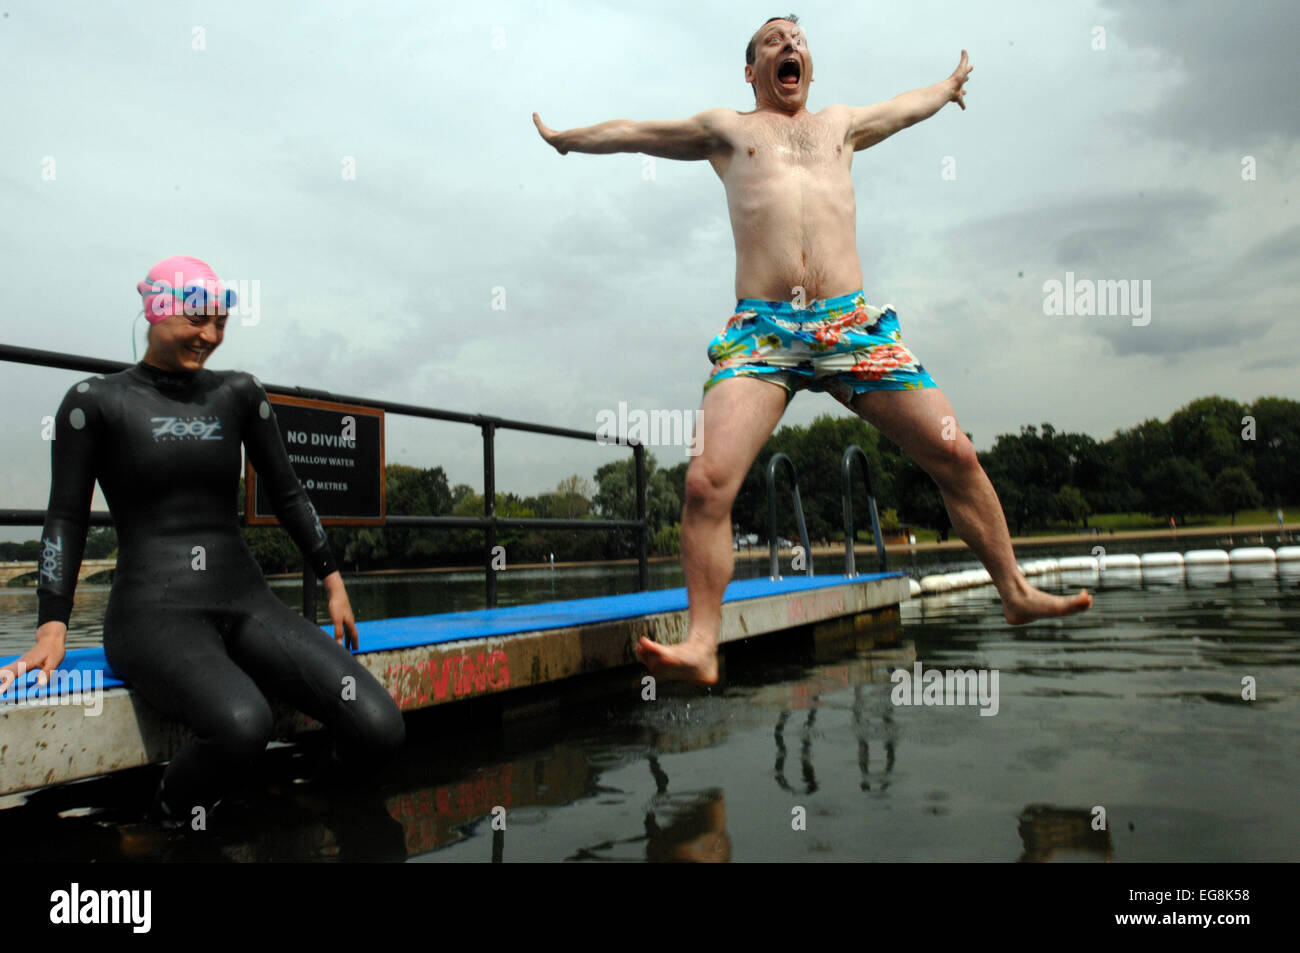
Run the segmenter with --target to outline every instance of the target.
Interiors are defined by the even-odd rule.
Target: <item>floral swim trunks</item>
[[[801,310],[787,302],[739,299],[734,316],[708,346],[708,356],[715,366],[704,388],[705,392],[722,380],[742,375],[761,378],[785,387],[788,402],[798,390],[825,391],[850,408],[854,397],[877,390],[906,390],[938,387],[913,354],[902,344],[897,315],[888,304],[883,310],[867,305],[862,291],[834,298],[814,300]]]

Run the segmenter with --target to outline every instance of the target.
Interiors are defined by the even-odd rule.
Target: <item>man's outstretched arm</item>
[[[964,110],[964,84],[973,68],[968,65],[967,52],[963,49],[959,65],[948,78],[932,86],[907,92],[887,101],[869,107],[850,107],[849,139],[855,152],[867,148],[887,138],[900,130],[932,116],[947,103],[955,101]]]
[[[642,153],[663,158],[682,160],[701,160],[709,158],[717,150],[725,147],[725,141],[720,131],[720,121],[725,110],[709,110],[685,120],[637,122],[628,120],[614,120],[591,126],[562,131],[553,130],[542,123],[537,113],[533,113],[533,120],[541,136],[561,154],[576,152],[603,154],[622,152]]]

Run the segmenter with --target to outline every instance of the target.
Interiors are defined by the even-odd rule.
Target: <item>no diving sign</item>
[[[296,397],[269,394],[290,463],[311,500],[323,525],[382,525],[385,514],[384,481],[384,415],[381,409]],[[246,522],[257,526],[278,523],[268,496],[250,463],[246,467]]]

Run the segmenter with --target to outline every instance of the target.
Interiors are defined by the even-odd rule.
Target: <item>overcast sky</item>
[[[650,179],[641,155],[558,155],[536,135],[530,113],[560,130],[610,119],[677,119],[710,107],[753,108],[742,55],[750,34],[780,7],[729,3],[471,3],[439,8],[428,3],[84,2],[0,0],[0,342],[129,361],[137,281],[164,256],[202,257],[225,278],[260,281],[260,324],[231,327],[209,367],[247,369],[266,381],[594,430],[603,408],[695,409],[710,368],[704,350],[734,308],[734,255],[723,190],[708,164],[656,160]],[[816,67],[809,107],[872,103],[946,78],[966,48],[973,66],[965,113],[954,105],[854,158],[859,248],[869,302],[895,305],[906,342],[938,381],[981,451],[1022,424],[1044,422],[1101,438],[1211,393],[1246,401],[1270,394],[1296,398],[1300,335],[1295,325],[1300,244],[1295,49],[1300,9],[1294,2],[1128,1],[796,5]],[[39,424],[81,374],[2,363],[0,506],[44,507],[50,455]],[[498,488],[531,495],[624,454],[621,449],[505,433],[497,442]],[[388,460],[446,469],[451,481],[483,487],[478,429],[389,418]],[[1043,316],[1043,283],[1075,277],[1151,281],[1150,324],[1118,316]],[[786,424],[848,412],[826,395],[802,394],[788,409]],[[662,466],[685,459],[680,448],[659,448]]]

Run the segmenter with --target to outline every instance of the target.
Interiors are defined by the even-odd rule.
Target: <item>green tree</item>
[[[85,559],[98,559],[107,558],[115,555],[118,548],[118,541],[114,526],[106,527],[92,527],[88,532],[83,554]]]
[[[384,563],[388,555],[384,528],[367,526],[356,528],[345,536],[341,544],[331,537],[331,546],[333,551],[341,554],[344,564],[356,569],[373,567]]]
[[[292,572],[300,569],[303,564],[303,557],[297,546],[287,532],[278,526],[245,526],[243,530],[244,539],[250,551],[263,573],[270,574]]]
[[[1239,467],[1228,467],[1222,471],[1214,482],[1214,491],[1220,512],[1230,513],[1230,524],[1235,526],[1235,516],[1238,511],[1257,508],[1263,505],[1263,496],[1244,469]]]
[[[1064,519],[1070,524],[1081,523],[1086,527],[1087,523],[1087,518],[1090,512],[1087,502],[1079,489],[1065,484],[1058,491],[1055,497],[1056,510],[1058,517]]]
[[[593,501],[601,519],[636,519],[636,486],[634,457],[606,463],[595,472],[597,488]],[[658,469],[654,455],[646,451],[647,492],[647,519],[652,537],[665,526],[677,522],[681,512],[681,500],[674,489],[668,472]],[[635,535],[627,532],[605,534],[604,552],[608,555],[624,558],[636,554]]]
[[[1245,405],[1222,397],[1213,396],[1195,399],[1171,416],[1168,425],[1171,442],[1179,455],[1198,464],[1212,480],[1226,468],[1249,466],[1250,460],[1240,438],[1241,422],[1247,411]]]
[[[669,526],[663,526],[653,537],[651,543],[651,552],[656,555],[670,556],[680,554],[681,548],[681,527],[679,522]]]
[[[448,514],[452,507],[452,493],[442,466],[426,469],[391,462],[385,468],[386,511],[392,515],[435,516]],[[376,552],[383,548],[390,560],[400,565],[428,565],[443,551],[446,531],[411,527],[389,527],[382,528],[383,542]]]
[[[1043,423],[1041,432],[1033,425],[1021,426],[1019,435],[999,435],[992,450],[979,458],[1002,503],[1005,516],[1015,535],[1020,535],[1025,528],[1045,527],[1057,512],[1056,493],[1052,489],[1069,483],[1071,475],[1071,441],[1065,436],[1058,437],[1051,424]]]
[[[25,541],[0,543],[0,557],[7,561],[17,561],[22,562],[39,561],[43,550],[42,542],[33,539]]]
[[[554,494],[546,494],[548,504],[545,508],[547,517],[561,519],[583,519],[588,517],[591,511],[594,489],[590,481],[575,474],[560,481]]]
[[[810,540],[843,538],[843,520],[841,463],[846,447],[857,444],[868,457],[873,494],[879,507],[892,506],[905,509],[907,518],[925,524],[932,500],[938,500],[938,491],[925,473],[911,464],[891,442],[880,438],[877,432],[858,417],[821,415],[808,426],[783,426],[767,441],[743,481],[732,510],[733,529],[739,534],[755,533],[764,538],[769,535],[769,511],[766,480],[767,466],[776,453],[785,453],[794,465]],[[782,467],[776,478],[777,534],[796,540],[797,524],[791,503],[788,476]],[[866,489],[858,463],[854,465],[851,484],[856,530],[868,525]],[[899,500],[900,469],[908,467],[915,471],[902,475],[903,485],[910,489],[914,480],[925,488],[907,498],[919,511],[915,512]],[[942,518],[946,526],[946,511]]]
[[[1249,408],[1249,423],[1238,422],[1238,433],[1252,460],[1253,479],[1270,507],[1300,503],[1300,402],[1278,397],[1261,397]]]
[[[1149,419],[1132,428],[1117,430],[1110,443],[1117,467],[1132,488],[1133,508],[1148,512],[1160,512],[1162,507],[1155,501],[1162,498],[1160,489],[1151,485],[1148,478],[1159,466],[1175,456],[1174,444],[1169,427],[1158,419]]]
[[[1144,475],[1150,512],[1154,515],[1176,517],[1179,523],[1184,523],[1186,514],[1212,512],[1214,508],[1214,493],[1212,484],[1200,465],[1178,455],[1156,464]]]

